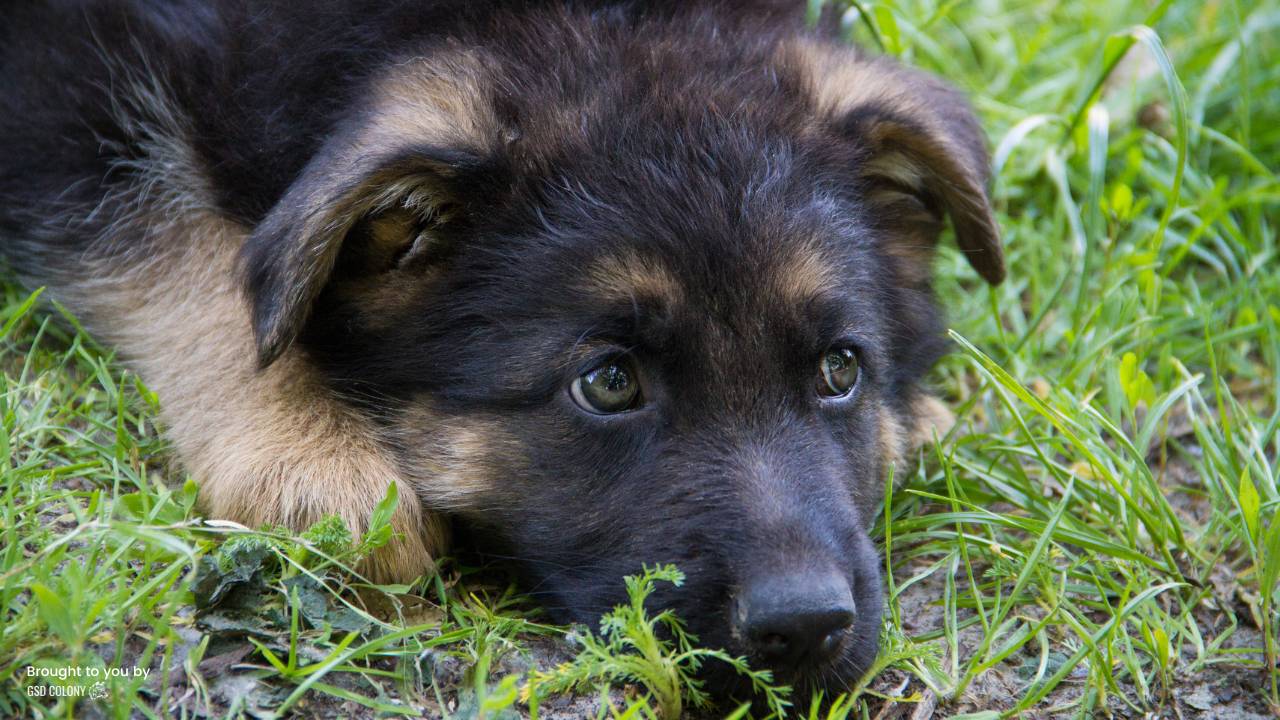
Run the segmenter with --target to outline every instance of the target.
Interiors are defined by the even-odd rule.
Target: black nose
[[[738,615],[738,630],[756,654],[777,670],[790,670],[807,661],[819,662],[835,656],[844,644],[856,617],[856,609],[849,583],[840,574],[826,574],[793,576],[773,576],[752,582],[739,598]]]

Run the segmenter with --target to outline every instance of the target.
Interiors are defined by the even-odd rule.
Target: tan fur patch
[[[400,501],[391,523],[402,539],[379,550],[362,568],[377,581],[409,581],[432,568],[432,553],[440,551],[445,541],[444,524],[421,508],[419,488],[401,474],[373,432],[372,422],[336,399],[300,352],[291,349],[266,370],[256,371],[248,308],[238,288],[234,257],[246,231],[213,215],[201,214],[167,226],[162,234],[151,237],[156,249],[149,259],[122,274],[118,259],[95,273],[95,280],[75,288],[79,308],[88,308],[90,325],[117,348],[161,399],[162,418],[186,468],[201,482],[200,504],[211,517],[229,519],[251,526],[277,522],[299,530],[328,514],[338,514],[355,533],[360,533],[391,482],[398,482]]]
[[[1004,277],[1003,252],[997,227],[986,196],[987,161],[983,138],[963,99],[956,92],[929,74],[908,70],[888,60],[861,58],[856,50],[802,38],[781,45],[777,59],[782,66],[798,68],[809,85],[820,118],[823,122],[857,115],[860,135],[876,152],[861,169],[866,176],[878,178],[905,194],[927,190],[941,199],[956,229],[956,239],[972,265],[988,282],[999,283]],[[907,273],[927,277],[930,254],[907,252],[903,257],[921,268]],[[916,237],[904,238],[914,245]]]
[[[780,60],[783,65],[802,67],[812,87],[819,113],[828,116],[836,116],[855,108],[873,103],[908,112],[916,108],[917,104],[897,75],[883,71],[883,67],[864,60],[852,49],[835,49],[829,45],[807,39],[799,39],[783,44],[780,48]]]
[[[797,241],[788,246],[787,254],[780,260],[774,273],[784,301],[793,305],[803,305],[815,297],[828,293],[838,286],[837,276],[833,273],[829,261],[825,258],[816,244],[812,245]]]
[[[916,218],[915,229],[906,229],[897,231],[893,241],[884,245],[884,251],[899,262],[895,264],[903,284],[918,286],[923,285],[931,279],[937,234],[940,230],[940,225],[930,217],[925,217],[923,213]]]
[[[517,441],[501,431],[499,419],[486,416],[439,418],[423,399],[416,403],[399,424],[402,435],[395,440],[407,458],[406,467],[414,473],[422,499],[433,508],[441,510],[460,510],[473,509],[498,487],[501,473],[517,471],[525,454]]]
[[[492,104],[486,96],[486,59],[473,49],[448,48],[428,58],[419,59],[397,66],[395,71],[377,83],[374,95],[375,121],[368,130],[365,142],[376,147],[386,144],[402,144],[406,141],[423,140],[462,147],[474,147],[500,127],[492,112]]]
[[[671,305],[681,302],[683,295],[683,288],[676,276],[657,259],[631,252],[626,254],[607,256],[594,265],[587,274],[587,290],[604,300],[632,301],[637,300],[661,301]]]
[[[881,406],[878,414],[879,440],[882,463],[886,473],[891,463],[894,467],[895,484],[900,483],[905,471],[906,454],[909,449],[907,445],[907,436],[902,423],[892,409],[886,406]]]
[[[837,117],[859,108],[877,108],[908,119],[921,126],[925,143],[940,145],[941,151],[950,153],[960,160],[967,160],[966,154],[949,145],[948,130],[940,121],[937,108],[930,105],[930,100],[937,100],[919,84],[926,76],[911,74],[887,63],[861,58],[854,49],[838,48],[804,38],[781,46],[782,62],[803,68],[811,85],[818,112],[825,117]],[[906,188],[919,189],[924,185],[924,176],[930,169],[905,155],[894,153],[873,158],[868,169]],[[885,133],[900,132],[887,123],[880,130]],[[980,168],[968,168],[976,173]]]
[[[940,440],[954,427],[956,419],[951,410],[936,396],[926,393],[919,393],[911,403],[913,423],[907,439],[908,447],[913,450],[932,444],[935,436]]]
[[[392,267],[394,259],[402,254],[410,247],[419,231],[419,219],[414,213],[402,208],[395,208],[379,215],[369,221],[369,229],[364,245],[365,260],[375,271]]]
[[[895,482],[900,482],[907,469],[906,464],[911,455],[926,447],[931,446],[935,438],[942,439],[955,424],[955,416],[940,399],[928,393],[919,393],[911,400],[909,412],[910,416],[906,424],[889,407],[881,407],[878,418],[880,438],[880,450],[885,469],[891,463],[895,463]]]

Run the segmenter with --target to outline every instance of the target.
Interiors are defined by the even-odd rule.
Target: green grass
[[[970,92],[993,141],[997,168],[995,195],[1010,260],[1010,280],[988,290],[949,249],[939,260],[939,285],[958,350],[935,371],[934,383],[961,419],[954,431],[899,473],[879,521],[891,577],[882,669],[830,708],[800,708],[809,717],[873,718],[887,703],[936,703],[938,715],[1090,717],[1104,711],[1215,716],[1214,692],[1236,687],[1226,704],[1259,713],[1279,712],[1280,540],[1280,256],[1280,2],[899,0],[858,4],[848,26],[854,39],[943,74]],[[155,423],[156,398],[91,340],[10,283],[0,298],[0,715],[75,716],[92,706],[113,717],[296,714],[500,717],[570,702],[608,717],[653,717],[702,702],[692,671],[697,664],[738,660],[654,631],[676,620],[624,605],[590,633],[547,626],[504,580],[453,564],[414,587],[370,587],[342,569],[386,537],[351,538],[329,525],[303,535],[201,523],[192,512],[195,489],[175,468]],[[666,569],[629,581],[634,599],[673,575]],[[33,678],[30,669],[82,668],[80,678]],[[787,696],[757,673],[751,677],[778,708]],[[92,687],[97,672],[109,699],[61,697]],[[146,678],[105,673],[145,667]]]

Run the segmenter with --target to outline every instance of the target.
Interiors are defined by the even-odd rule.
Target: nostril
[[[844,644],[845,638],[848,634],[849,627],[847,626],[828,633],[821,643],[818,649],[819,653],[824,657],[830,658],[838,654]]]
[[[787,652],[788,648],[788,640],[785,636],[775,633],[771,633],[764,636],[758,644],[759,652],[766,657],[775,658],[784,656]]]

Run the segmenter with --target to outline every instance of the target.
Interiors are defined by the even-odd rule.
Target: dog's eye
[[[640,405],[639,385],[632,365],[624,358],[616,358],[583,374],[574,381],[570,389],[571,395],[577,404],[585,410],[597,414],[614,414],[634,409]]]
[[[834,347],[824,353],[820,365],[820,374],[817,384],[818,395],[829,398],[840,397],[849,394],[856,385],[860,375],[860,368],[856,352],[850,347]]]

